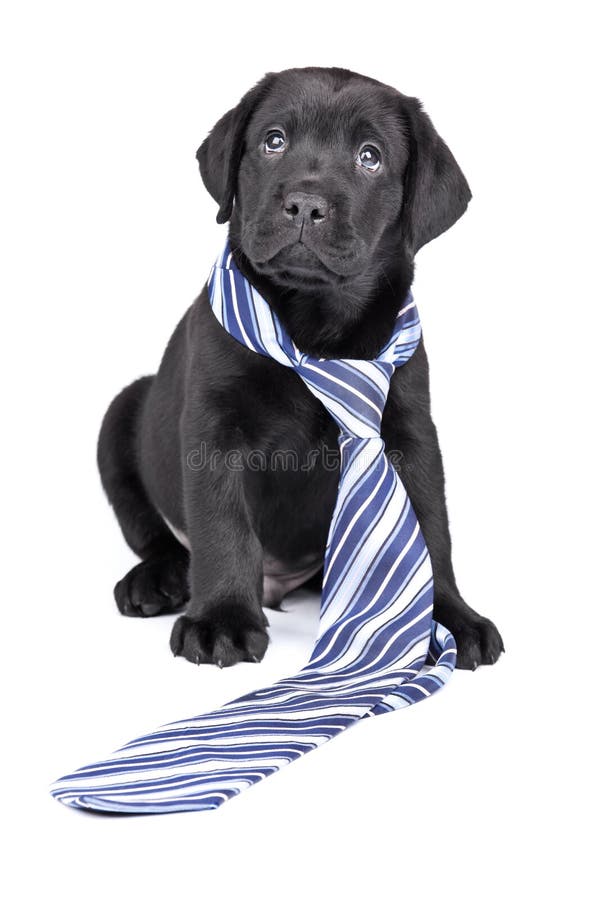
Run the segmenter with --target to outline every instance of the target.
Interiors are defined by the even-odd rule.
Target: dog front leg
[[[434,617],[454,634],[457,645],[457,667],[475,669],[481,664],[494,664],[504,648],[502,639],[494,623],[479,614],[464,601],[456,584],[451,557],[451,543],[445,497],[443,464],[435,426],[430,415],[428,364],[422,341],[412,359],[394,374],[384,420],[383,434],[388,454],[399,474],[410,498],[430,553],[434,578]]]
[[[195,663],[214,663],[222,667],[244,660],[258,662],[263,658],[268,643],[267,622],[262,610],[262,547],[253,529],[243,487],[243,471],[226,460],[211,458],[210,463],[199,467],[184,463],[184,500],[187,533],[191,552],[190,577],[190,601],[185,613],[176,620],[171,637],[171,649],[175,655],[180,655]]]

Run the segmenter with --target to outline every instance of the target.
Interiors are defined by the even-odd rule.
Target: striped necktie
[[[456,648],[452,634],[432,620],[433,588],[431,561],[412,506],[401,481],[386,456],[379,428],[393,370],[409,360],[420,340],[420,322],[411,294],[397,318],[391,338],[375,360],[318,359],[300,351],[286,334],[268,304],[238,270],[227,246],[210,273],[209,292],[213,312],[228,333],[248,348],[293,369],[339,425],[340,471],[338,493],[326,547],[319,629],[311,659],[299,673],[229,703],[217,711],[170,723],[129,743],[100,763],[84,767],[54,783],[52,794],[67,805],[103,811],[153,813],[211,809],[333,737],[358,720],[410,705],[432,694],[446,682],[455,664]]]

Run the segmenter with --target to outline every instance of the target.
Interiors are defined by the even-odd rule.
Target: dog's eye
[[[284,149],[286,145],[286,138],[283,132],[279,130],[271,130],[267,135],[264,144],[264,149],[267,154],[278,153]]]
[[[364,145],[358,153],[356,160],[357,164],[366,169],[372,172],[377,171],[381,165],[381,156],[378,150],[373,145]]]

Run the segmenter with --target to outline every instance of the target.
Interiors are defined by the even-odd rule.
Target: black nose
[[[317,223],[327,218],[330,211],[329,203],[321,196],[314,194],[302,192],[291,192],[284,198],[284,211],[285,215],[292,219],[296,219],[299,223],[306,222],[310,219],[313,223]]]

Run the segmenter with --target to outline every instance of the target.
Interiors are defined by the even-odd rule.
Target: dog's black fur
[[[176,327],[156,376],[143,378],[126,388],[110,405],[100,432],[98,456],[102,482],[129,545],[142,560],[114,589],[121,613],[145,616],[187,608],[175,623],[170,642],[173,652],[195,662],[215,662],[222,665],[263,658],[268,639],[262,605],[276,605],[290,586],[308,580],[321,563],[336,494],[337,480],[337,425],[294,372],[243,347],[222,328],[210,310],[206,288]],[[450,227],[464,213],[471,195],[465,177],[418,102],[376,81],[344,70],[308,68],[268,75],[219,121],[197,152],[203,183],[219,205],[218,222],[230,221],[230,242],[239,268],[269,302],[300,349],[324,357],[372,358],[386,341],[413,278],[413,258],[418,249]],[[471,668],[496,661],[504,646],[495,625],[472,610],[461,598],[453,575],[441,456],[430,412],[427,358],[422,342],[410,361],[394,373],[383,421],[383,438],[412,500],[433,560],[436,618],[455,633],[459,666]],[[376,148],[382,163],[377,171],[364,168],[358,155],[365,145]],[[281,152],[268,151],[265,138],[276,129]],[[188,537],[190,553],[174,536],[164,519]],[[299,466],[275,464],[284,457],[299,460]]]

